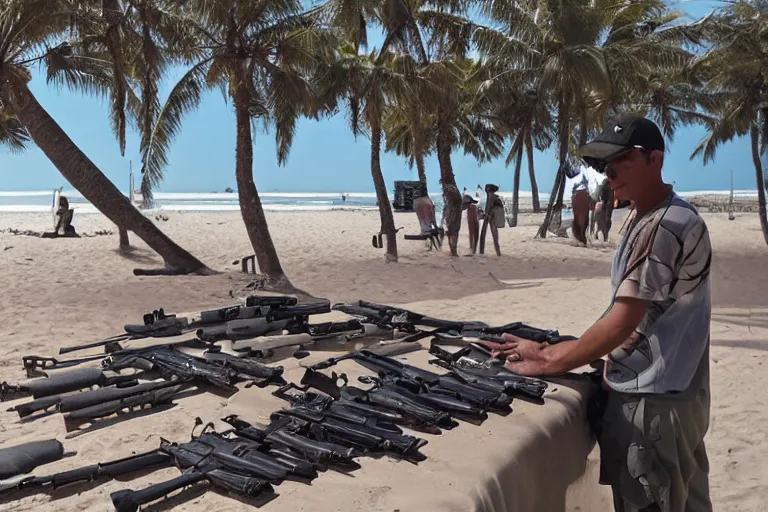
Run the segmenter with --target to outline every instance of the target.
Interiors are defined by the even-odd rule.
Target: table
[[[481,426],[460,422],[459,426],[438,436],[408,431],[430,441],[421,451],[428,457],[418,465],[385,457],[360,459],[361,469],[347,475],[331,471],[324,473],[309,486],[293,482],[285,482],[275,487],[280,496],[262,507],[261,511],[406,512],[414,511],[542,512],[567,510],[567,504],[574,510],[599,510],[578,505],[599,488],[593,464],[587,467],[587,457],[593,447],[585,415],[587,399],[595,387],[586,377],[553,380],[542,405],[516,399],[512,404],[513,412],[505,417],[492,413]],[[228,410],[248,420],[265,422],[268,415],[260,414],[286,406],[285,402],[254,388],[239,392],[231,398]],[[424,350],[398,356],[411,364],[440,372],[440,368],[427,364],[434,356]],[[346,373],[352,383],[369,371],[352,361],[343,361],[331,370]],[[299,382],[304,371],[292,360],[284,360],[286,380]],[[309,365],[340,353],[315,351],[300,364]]]

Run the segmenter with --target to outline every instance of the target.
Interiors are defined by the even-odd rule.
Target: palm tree
[[[689,55],[679,44],[686,36],[686,29],[669,26],[680,16],[666,11],[666,6],[659,0],[645,0],[629,3],[615,2],[611,0],[570,0],[555,2],[538,2],[495,0],[483,4],[482,13],[501,29],[485,28],[476,32],[475,40],[482,53],[493,58],[493,65],[498,68],[498,78],[509,75],[524,83],[533,84],[543,102],[550,104],[557,113],[556,118],[559,166],[545,217],[537,236],[545,237],[551,221],[554,207],[561,205],[573,131],[572,127],[583,123],[578,139],[584,140],[589,130],[588,105],[596,99],[604,105],[604,113],[611,107],[623,105],[629,92],[637,87],[638,78],[648,75],[652,71],[678,65]]]
[[[282,165],[287,159],[293,139],[298,118],[303,115],[313,115],[315,97],[308,79],[320,61],[314,50],[328,47],[323,32],[319,30],[319,9],[304,11],[300,0],[269,2],[258,0],[190,0],[178,8],[186,20],[195,22],[200,48],[204,49],[203,57],[197,60],[173,88],[154,125],[152,142],[161,142],[155,135],[164,133],[167,140],[177,131],[184,113],[199,105],[201,91],[209,87],[220,87],[233,102],[236,125],[236,178],[241,214],[261,272],[276,286],[291,286],[282,267],[270,233],[253,175],[253,146],[252,123],[259,121],[273,128],[275,133],[278,163]],[[157,151],[151,145],[147,152]]]
[[[491,115],[498,130],[511,138],[511,147],[506,160],[507,167],[515,160],[515,167],[511,226],[516,227],[519,207],[519,193],[520,175],[523,153],[527,154],[528,164],[533,200],[533,211],[538,214],[540,208],[533,159],[533,148],[542,151],[549,147],[554,139],[554,121],[551,110],[545,102],[540,99],[537,90],[530,88],[526,89],[524,84],[512,83],[507,84],[500,80],[495,82],[496,90],[486,89],[486,95],[491,97]],[[488,86],[495,86],[493,81]]]
[[[462,148],[466,154],[472,154],[480,164],[502,155],[504,136],[494,128],[492,116],[487,115],[487,100],[482,93],[484,70],[480,64],[468,59],[451,58],[447,57],[423,67],[423,72],[428,82],[432,84],[431,103],[425,107],[430,115],[434,116],[436,129],[436,149],[441,172],[441,182],[443,189],[443,216],[452,255],[457,256],[457,237],[461,223],[461,195],[456,183],[452,165],[451,153],[456,149]]]
[[[465,141],[468,145],[465,151],[484,155],[485,150],[474,135],[468,134],[469,129],[484,129],[483,123],[476,121],[458,99],[470,93],[464,87],[456,85],[456,80],[462,81],[466,76],[467,58],[472,25],[464,16],[473,2],[468,0],[361,0],[357,2],[330,0],[326,9],[331,13],[333,24],[358,46],[367,43],[367,26],[373,22],[384,28],[385,36],[381,51],[388,51],[390,47],[413,56],[420,63],[419,75],[435,86],[426,88],[436,93],[431,95],[415,94],[424,107],[412,112],[409,118],[414,159],[418,165],[430,146],[430,130],[416,116],[429,119],[435,125],[434,144],[440,165],[443,194],[443,216],[452,255],[457,256],[457,237],[461,223],[461,195],[455,181],[450,152]],[[425,172],[420,171],[420,179],[425,180]]]
[[[413,62],[408,56],[397,56],[374,49],[367,55],[360,55],[352,42],[340,46],[336,60],[330,66],[318,79],[318,87],[321,92],[319,103],[330,112],[335,112],[339,99],[347,104],[351,129],[355,137],[365,128],[369,134],[371,142],[371,172],[376,193],[381,224],[380,232],[386,236],[386,261],[395,263],[398,258],[396,238],[396,232],[391,204],[381,169],[380,157],[384,118],[390,104],[407,101],[408,96],[413,96],[409,82],[415,81],[415,67]]]
[[[408,98],[400,100],[386,111],[384,122],[384,130],[386,134],[386,145],[385,150],[407,158],[410,169],[416,166],[419,179],[422,183],[426,183],[426,176],[425,157],[430,155],[434,152],[436,140],[436,131],[432,128],[434,124],[431,117],[427,115],[427,110],[422,106],[428,98],[418,98],[418,91],[414,90]]]
[[[28,67],[37,62],[45,62],[50,83],[77,87],[100,96],[108,95],[114,83],[111,74],[106,71],[103,63],[73,54],[73,47],[63,39],[71,30],[73,21],[91,15],[91,11],[81,2],[70,2],[66,0],[7,0],[0,13],[0,108],[17,119],[35,143],[47,156],[69,183],[115,224],[135,233],[162,257],[169,273],[204,272],[208,270],[203,264],[161,232],[151,221],[139,212],[74,143],[38,102],[26,84],[32,79]]]
[[[29,140],[29,134],[23,126],[15,117],[0,109],[0,146],[3,146],[12,153],[23,153]]]
[[[768,31],[768,12],[760,6],[741,0],[734,0],[705,22],[705,35],[710,45],[709,49],[696,64],[696,68],[712,95],[712,101],[704,107],[713,119],[708,123],[709,133],[693,151],[691,159],[701,156],[705,164],[712,160],[719,146],[735,137],[749,134],[757,187],[760,223],[765,241],[768,245],[768,216],[766,212],[766,187],[760,155],[765,153],[768,146],[768,47],[766,43]]]

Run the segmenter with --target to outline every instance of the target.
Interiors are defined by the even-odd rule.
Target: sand
[[[379,226],[377,212],[268,212],[267,217],[283,265],[296,287],[334,302],[361,299],[409,305],[412,309],[449,318],[478,319],[493,323],[520,320],[578,335],[602,313],[609,298],[609,266],[622,216],[615,216],[611,240],[582,247],[563,239],[533,240],[540,216],[524,214],[519,228],[500,230],[502,255],[469,256],[466,226],[462,229],[459,258],[426,250],[422,242],[398,240],[400,263],[386,264],[381,250],[372,248],[370,238]],[[0,300],[0,380],[14,381],[23,378],[19,357],[26,354],[55,355],[59,346],[91,341],[120,332],[122,324],[139,321],[143,313],[162,306],[169,311],[194,311],[231,303],[230,290],[239,295],[253,279],[239,273],[232,262],[251,252],[239,213],[193,213],[165,212],[155,220],[169,236],[223,274],[206,277],[133,277],[132,268],[159,266],[160,260],[132,235],[135,248],[127,254],[118,253],[116,228],[100,215],[75,215],[74,224],[83,235],[111,229],[112,235],[53,240],[9,234],[7,228],[42,231],[52,228],[48,214],[0,214],[0,261],[4,285]],[[768,511],[768,411],[764,381],[768,364],[768,261],[756,214],[738,214],[732,222],[723,214],[705,214],[713,242],[712,417],[707,440],[711,466],[711,487],[715,510],[741,512]],[[226,400],[208,393],[182,399],[181,406],[159,414],[130,420],[64,442],[86,464],[156,447],[159,437],[187,439],[194,414],[227,410]],[[0,504],[0,510],[107,510],[109,493],[126,485],[110,483],[51,502],[46,494]],[[55,416],[29,423],[18,423],[14,413],[0,412],[0,446],[53,436],[64,439],[61,417]],[[207,494],[184,502],[178,510],[239,510],[242,503]],[[418,232],[415,214],[396,214],[396,225],[411,233]],[[49,466],[53,469],[77,467],[67,460]],[[141,477],[127,485],[137,489],[149,477]],[[174,468],[157,473],[167,478],[178,474]]]

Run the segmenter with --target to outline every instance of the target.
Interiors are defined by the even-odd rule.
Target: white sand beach
[[[609,300],[609,267],[623,213],[615,216],[611,240],[584,248],[566,239],[533,240],[541,216],[524,213],[520,227],[500,229],[502,257],[489,254],[469,256],[466,227],[462,229],[459,258],[451,258],[448,252],[427,252],[423,243],[398,239],[400,263],[385,264],[382,250],[371,247],[371,235],[378,230],[378,212],[266,212],[270,229],[285,270],[296,287],[334,302],[364,299],[401,305],[444,318],[475,319],[497,324],[518,320],[578,336],[602,313]],[[50,214],[0,214],[0,262],[4,284],[0,302],[0,380],[14,381],[24,378],[19,358],[26,354],[55,355],[61,346],[94,341],[120,332],[124,323],[139,323],[143,313],[161,307],[170,312],[203,310],[232,303],[231,293],[244,296],[249,280],[233,262],[251,252],[239,212],[200,213],[164,212],[157,222],[168,235],[221,274],[207,277],[134,277],[132,268],[161,266],[161,260],[133,235],[134,250],[123,256],[117,251],[117,228],[100,215],[76,215],[73,223],[82,235],[110,229],[113,235],[51,240],[10,234],[7,229],[50,230]],[[755,512],[768,510],[768,404],[765,381],[768,369],[768,259],[756,214],[740,213],[730,222],[725,214],[705,214],[713,243],[712,416],[707,440],[711,466],[711,490],[715,511]],[[176,408],[155,415],[132,419],[65,441],[60,414],[21,424],[14,413],[0,412],[0,447],[55,436],[78,455],[49,466],[58,470],[113,459],[156,447],[160,437],[187,440],[195,415],[213,421],[242,406],[240,392],[228,401],[206,393],[184,398]],[[76,510],[100,511],[109,508],[109,493],[128,486],[134,488],[178,475],[178,470],[170,469],[125,482],[109,482],[78,494],[65,494],[52,502],[45,493],[0,505],[0,510],[29,511]],[[211,492],[176,505],[175,511],[243,510],[241,503]],[[415,213],[396,214],[396,225],[412,233],[418,231]],[[606,504],[607,488],[592,503]],[[359,510],[379,510],[373,500]],[[316,511],[334,510],[318,503]],[[314,492],[322,494],[322,477]],[[515,412],[504,421],[515,422]]]

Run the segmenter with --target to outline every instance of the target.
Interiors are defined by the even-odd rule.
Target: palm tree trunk
[[[278,255],[271,237],[262,205],[255,184],[253,176],[253,148],[251,126],[251,118],[249,110],[249,94],[245,86],[244,74],[239,62],[235,62],[230,77],[230,93],[233,98],[235,111],[237,132],[236,137],[236,178],[241,214],[261,273],[268,277],[273,284],[290,285],[288,280],[281,266]]]
[[[523,143],[521,144],[517,151],[515,171],[514,175],[513,194],[512,217],[510,227],[516,227],[518,221],[519,199],[519,195],[520,179],[522,160],[524,149]]]
[[[129,237],[128,232],[124,227],[118,226],[119,236],[119,248],[126,248],[130,246],[130,241]]]
[[[540,213],[541,209],[540,206],[539,193],[534,170],[533,146],[530,137],[526,137],[526,148],[530,183],[532,196],[532,205],[534,213]]]
[[[440,126],[437,142],[437,149],[438,157],[441,173],[441,182],[443,193],[443,218],[448,239],[450,252],[452,256],[458,256],[458,237],[461,225],[461,194],[456,184],[451,159],[451,144],[447,129]]]
[[[426,175],[423,150],[423,128],[419,117],[419,113],[418,109],[411,109],[412,114],[411,119],[411,128],[413,135],[413,150],[418,172],[419,180],[426,185]]]
[[[380,119],[374,119],[371,128],[371,171],[377,198],[379,212],[381,225],[380,232],[386,236],[386,253],[385,257],[387,262],[397,262],[398,258],[396,232],[391,204],[387,191],[381,168],[380,157],[382,132]]]
[[[758,198],[759,218],[762,231],[766,244],[768,244],[768,214],[766,211],[766,186],[763,174],[762,164],[760,160],[759,145],[759,133],[757,125],[753,123],[750,130],[751,141],[753,162],[755,167]]]
[[[175,273],[188,273],[209,271],[205,265],[162,233],[148,218],[141,214],[119,190],[74,143],[38,102],[26,85],[8,81],[3,84],[0,93],[6,105],[26,128],[35,144],[42,150],[67,181],[112,222],[133,232],[143,240],[162,257],[167,268]]]
[[[423,153],[417,152],[414,156],[416,163],[418,173],[419,181],[426,184],[426,176],[424,158]]]
[[[570,125],[564,101],[561,101],[558,108],[559,154],[559,165],[546,211],[544,220],[537,233],[536,237],[546,238],[546,234],[552,221],[553,209],[557,200],[562,204],[562,196],[565,184],[565,172],[569,141],[569,133]]]

